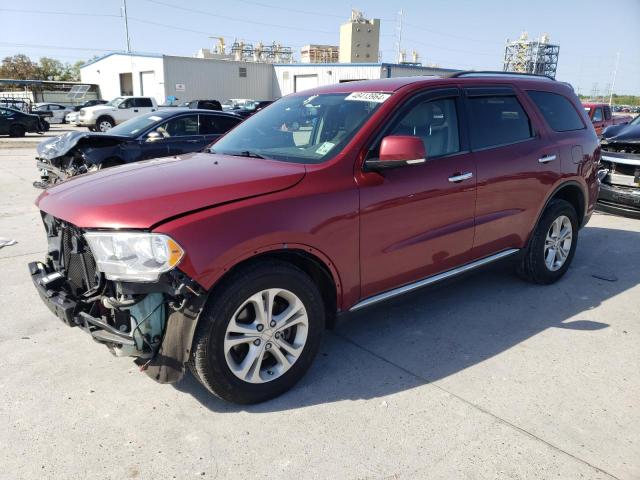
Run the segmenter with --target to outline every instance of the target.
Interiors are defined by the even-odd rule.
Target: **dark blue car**
[[[35,182],[34,186],[42,188],[78,174],[147,159],[184,154],[203,150],[208,145],[241,122],[243,118],[235,114],[218,111],[185,109],[167,109],[153,112],[133,118],[111,129],[108,133],[86,132],[72,132],[40,142],[37,149],[37,165],[41,172],[41,182]]]

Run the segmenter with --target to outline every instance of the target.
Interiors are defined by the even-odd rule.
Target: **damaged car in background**
[[[628,124],[610,126],[603,131],[603,137],[601,141],[602,151],[601,165],[603,169],[600,175],[602,179],[598,203],[599,209],[606,212],[619,214],[636,218],[640,218],[640,115]]]
[[[41,142],[37,148],[37,166],[40,170],[41,180],[33,183],[36,188],[43,188],[79,174],[152,158],[171,156],[199,151],[242,121],[242,117],[222,111],[176,109],[164,111],[159,111],[134,118],[115,127],[107,133],[91,132],[71,132]]]

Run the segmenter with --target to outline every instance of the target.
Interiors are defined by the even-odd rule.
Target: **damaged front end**
[[[107,346],[114,355],[135,357],[142,370],[161,383],[173,383],[181,378],[190,354],[192,336],[206,296],[202,288],[174,267],[166,271],[156,268],[156,278],[143,268],[136,272],[126,245],[117,245],[114,240],[106,247],[108,235],[104,232],[85,231],[43,212],[48,242],[48,254],[44,262],[29,263],[29,271],[40,296],[49,309],[68,326],[81,328],[91,335],[94,340]],[[149,267],[154,254],[145,251],[147,236],[149,248],[162,248],[156,235],[143,232],[126,233],[138,243],[134,245]],[[96,256],[91,249],[116,248],[122,260],[114,261],[103,250]],[[176,246],[168,255],[174,254],[180,246]],[[122,236],[122,231],[113,235]]]
[[[87,132],[68,132],[66,134],[43,141],[37,147],[36,165],[40,172],[41,180],[33,183],[36,188],[45,188],[65,180],[71,177],[99,169],[103,161],[110,158],[122,156],[120,146],[130,140],[126,137],[112,136]]]
[[[625,151],[617,151],[608,145],[603,145],[601,161],[601,179],[600,192],[598,200],[598,208],[603,211],[632,217],[640,219],[640,143],[635,153],[629,153]]]

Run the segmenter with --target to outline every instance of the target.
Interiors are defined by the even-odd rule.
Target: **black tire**
[[[115,126],[115,122],[112,118],[107,116],[103,116],[103,117],[98,118],[95,125],[95,131],[100,132],[105,132],[114,127]],[[107,128],[109,129],[101,129],[101,125],[105,125],[108,124],[111,126]]]
[[[537,225],[517,271],[520,277],[530,282],[540,284],[551,284],[558,280],[565,274],[571,263],[577,246],[579,225],[577,215],[573,206],[565,200],[557,199],[551,201],[545,210]],[[553,222],[561,216],[566,216],[570,221],[572,229],[572,243],[566,259],[560,268],[554,271],[547,266],[544,253],[546,237]]]
[[[195,377],[211,392],[224,400],[240,404],[253,404],[268,400],[281,394],[293,387],[304,375],[310,366],[319,348],[325,325],[325,311],[321,294],[317,286],[308,275],[298,268],[288,263],[272,260],[268,260],[240,269],[229,277],[219,288],[213,291],[200,317],[194,338],[189,366]],[[292,366],[280,376],[264,383],[250,383],[235,376],[226,362],[224,348],[224,339],[227,327],[235,311],[251,296],[268,288],[283,288],[293,293],[304,304],[308,318],[307,338],[301,354]]]
[[[9,132],[9,136],[12,137],[24,137],[26,133],[26,129],[21,125],[14,125],[10,127]]]

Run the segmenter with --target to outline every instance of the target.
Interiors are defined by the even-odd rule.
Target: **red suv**
[[[34,283],[47,306],[68,325],[81,327],[117,355],[135,356],[142,369],[159,382],[176,382],[188,366],[207,389],[226,400],[241,403],[261,402],[284,392],[303,376],[318,350],[324,329],[341,313],[357,310],[509,256],[515,256],[521,276],[538,284],[551,284],[564,274],[572,261],[581,227],[588,221],[598,195],[597,169],[600,153],[596,133],[570,86],[544,77],[466,72],[447,78],[411,77],[339,84],[292,94],[272,104],[225,135],[205,152],[146,161],[83,175],[44,191],[38,199],[50,248],[46,260],[29,264]]]

